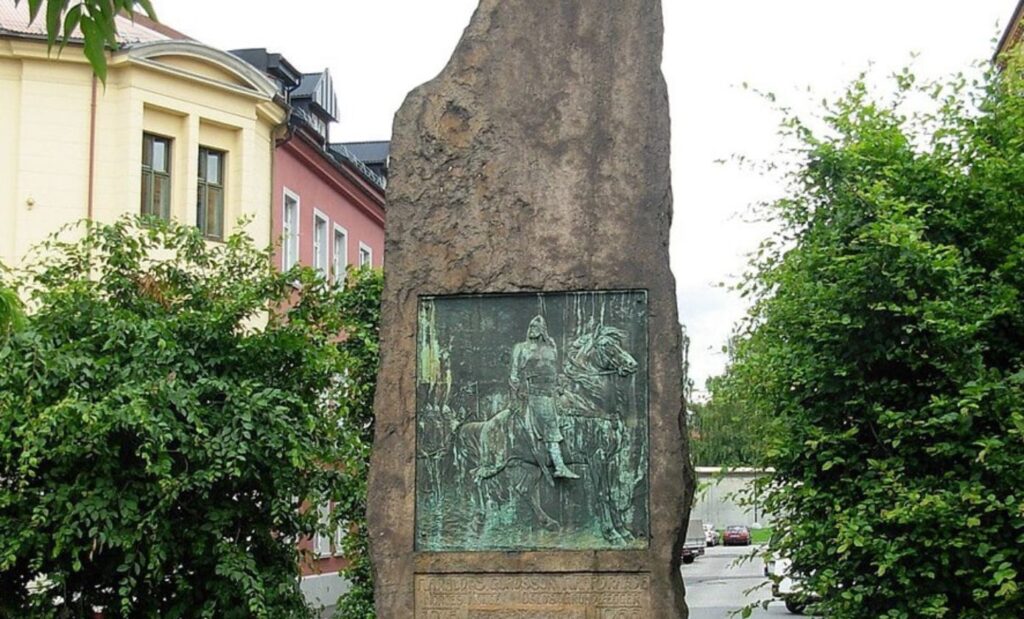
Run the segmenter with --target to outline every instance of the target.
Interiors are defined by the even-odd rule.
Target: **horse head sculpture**
[[[637,370],[638,362],[630,353],[623,348],[623,342],[626,337],[626,333],[620,329],[608,326],[600,326],[594,336],[594,359],[598,370],[604,372],[613,372],[621,376],[633,375]]]
[[[619,328],[601,325],[594,328],[591,332],[583,333],[571,342],[564,361],[563,370],[566,377],[570,380],[585,387],[596,388],[603,378],[611,375],[626,376],[636,373],[639,362],[622,346],[627,334]]]

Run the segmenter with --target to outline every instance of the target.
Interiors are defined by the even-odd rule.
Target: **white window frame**
[[[318,532],[314,535],[313,542],[313,549],[315,556],[319,558],[332,556],[332,549],[333,535],[324,535]],[[325,503],[317,506],[318,518],[318,522],[320,526],[324,526],[329,523],[331,508],[330,503]],[[326,548],[323,547],[326,541]]]
[[[312,543],[314,553],[317,558],[324,558],[341,556],[343,552],[342,543],[348,531],[348,521],[342,520],[334,530],[327,534],[316,533],[313,538]],[[325,526],[329,523],[332,506],[330,502],[317,506],[318,521],[321,526]]]
[[[346,268],[348,264],[348,246],[349,234],[347,229],[337,223],[334,223],[331,238],[331,248],[333,252],[332,266],[334,270],[334,281],[337,283],[343,283],[346,275]],[[340,232],[344,240],[340,257],[336,243],[337,236]]]
[[[368,245],[360,241],[359,244],[359,248],[360,252],[359,257],[359,265],[361,269],[364,266],[373,267],[373,255],[372,248]],[[363,251],[367,257],[367,261],[365,264],[362,259]]]
[[[314,207],[313,212],[313,229],[312,233],[313,255],[313,267],[327,279],[330,266],[330,246],[332,241],[330,232],[331,228],[331,223],[329,217]],[[324,225],[323,229],[324,233],[323,243],[324,247],[320,248],[317,237],[317,224],[322,221]],[[322,250],[323,263],[320,264],[321,255],[319,250]]]
[[[301,203],[299,195],[286,187],[284,187],[282,197],[282,270],[286,271],[300,262],[300,257]],[[294,256],[289,256],[289,248],[287,207],[289,198],[295,201],[295,210],[294,251]],[[294,258],[289,265],[289,257]]]
[[[348,532],[349,524],[347,520],[341,520],[335,530],[333,538],[334,552],[333,551],[334,556],[339,556],[343,555],[343,551],[342,544]]]

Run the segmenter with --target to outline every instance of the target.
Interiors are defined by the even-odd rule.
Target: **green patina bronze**
[[[416,546],[419,551],[646,549],[649,537],[647,291],[619,291],[430,297],[419,300],[417,381]]]

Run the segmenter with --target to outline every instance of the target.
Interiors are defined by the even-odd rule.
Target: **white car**
[[[810,598],[803,591],[801,582],[790,574],[791,560],[783,558],[766,561],[765,573],[772,581],[772,596],[783,600],[788,611],[794,614],[803,615]]]
[[[719,541],[719,535],[715,528],[713,524],[704,524],[704,532],[705,536],[706,546],[711,547],[718,545]]]

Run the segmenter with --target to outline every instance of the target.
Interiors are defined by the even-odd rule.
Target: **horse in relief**
[[[623,494],[614,487],[619,477],[616,468],[624,440],[632,436],[623,420],[635,412],[624,383],[631,384],[639,363],[624,347],[626,333],[616,327],[591,324],[571,341],[564,355],[558,396],[566,464],[584,471],[584,480],[558,483],[586,483],[591,494],[588,498],[605,539],[621,546],[636,538],[625,525],[615,497]],[[467,483],[476,486],[472,490],[478,518],[483,519],[487,503],[483,486],[503,475],[504,501],[514,494],[524,495],[540,525],[555,531],[562,525],[544,511],[540,494],[542,478],[553,485],[550,470],[552,464],[543,444],[531,429],[521,406],[513,405],[501,410],[485,421],[464,423],[455,432],[452,453],[458,467],[468,474]]]

